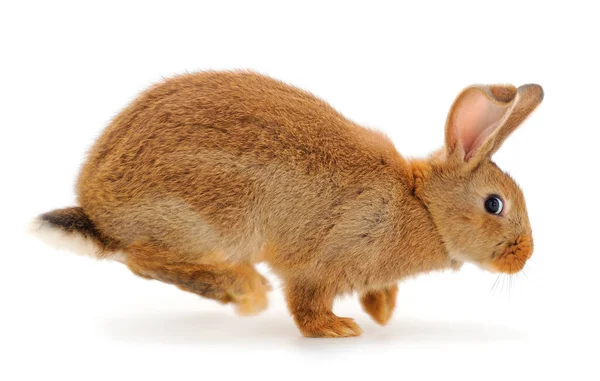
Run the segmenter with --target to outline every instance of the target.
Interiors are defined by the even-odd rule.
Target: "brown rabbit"
[[[77,188],[79,206],[53,211],[39,217],[39,232],[55,232],[70,238],[81,238],[96,257],[119,259],[138,275],[176,285],[182,289],[225,303],[234,303],[241,314],[257,313],[266,308],[269,284],[252,266],[264,260],[283,281],[289,308],[302,334],[313,337],[340,337],[360,335],[361,330],[352,319],[334,316],[332,307],[335,296],[358,291],[364,310],[380,324],[387,324],[394,309],[398,280],[424,272],[459,267],[466,260],[490,270],[511,273],[519,271],[533,252],[533,243],[523,195],[514,181],[491,161],[491,156],[513,130],[535,109],[544,96],[539,85],[511,86],[472,86],[460,93],[448,114],[445,147],[425,160],[408,160],[400,155],[386,136],[353,123],[311,94],[257,73],[241,72],[204,72],[176,77],[150,88],[118,115],[94,145],[80,175]]]

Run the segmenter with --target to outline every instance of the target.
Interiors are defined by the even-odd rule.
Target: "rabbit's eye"
[[[502,199],[498,196],[497,195],[493,195],[488,197],[485,201],[484,205],[487,212],[491,214],[498,215],[502,212],[503,208],[503,203]]]

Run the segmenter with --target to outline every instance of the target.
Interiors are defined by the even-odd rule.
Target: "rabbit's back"
[[[406,177],[406,165],[387,138],[376,132],[365,129],[349,121],[323,101],[305,92],[270,78],[251,72],[206,72],[172,78],[148,90],[117,116],[94,145],[79,177],[78,192],[80,205],[103,232],[126,245],[143,238],[178,245],[183,253],[227,251],[229,256],[244,257],[264,252],[267,241],[278,241],[278,245],[294,245],[299,239],[318,245],[350,206],[373,191],[381,199],[381,192],[398,191],[398,178]]]

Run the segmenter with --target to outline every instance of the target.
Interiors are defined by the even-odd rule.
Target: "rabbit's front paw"
[[[295,316],[295,320],[303,335],[307,337],[324,338],[335,338],[359,336],[362,332],[361,328],[350,318],[346,318],[338,317],[332,313],[314,315],[312,314],[300,314]]]
[[[386,325],[389,321],[393,313],[395,306],[398,288],[396,285],[382,290],[372,291],[368,292],[362,295],[360,300],[363,308],[375,321],[381,325]]]

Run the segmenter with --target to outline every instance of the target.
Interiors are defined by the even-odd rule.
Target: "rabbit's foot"
[[[362,332],[361,328],[355,323],[353,319],[349,318],[338,317],[330,312],[331,313],[319,314],[298,314],[294,316],[297,325],[304,336],[309,337],[332,338],[348,337],[359,336]]]
[[[372,317],[375,321],[381,325],[386,325],[389,321],[394,311],[398,289],[397,285],[381,290],[371,291],[361,295],[360,301],[364,311]]]
[[[267,292],[272,289],[268,281],[251,266],[238,266],[238,278],[233,282],[232,286],[227,292],[232,301],[236,306],[236,313],[246,316],[255,315],[261,312],[267,308],[268,304]]]

